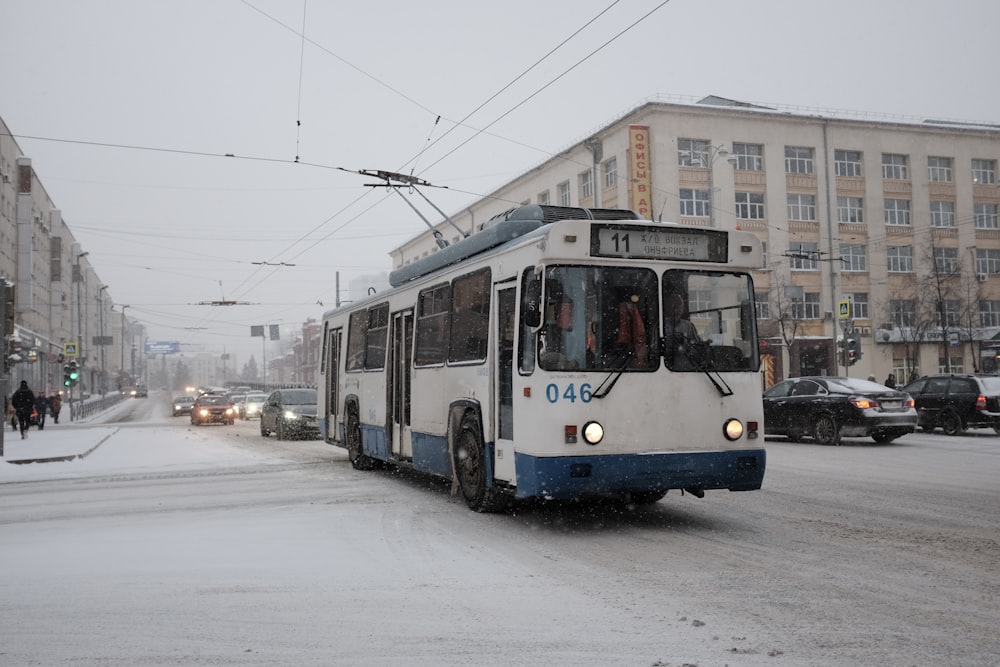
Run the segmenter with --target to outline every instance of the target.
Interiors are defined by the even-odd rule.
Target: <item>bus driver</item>
[[[696,328],[689,320],[684,318],[685,303],[683,297],[676,293],[671,293],[665,298],[666,316],[664,331],[665,356],[668,366],[680,369],[692,369],[696,365],[691,357],[694,352],[693,348],[702,341]]]

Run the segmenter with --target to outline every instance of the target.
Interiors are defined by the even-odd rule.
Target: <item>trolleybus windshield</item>
[[[537,355],[538,368],[549,371],[601,371],[650,372],[662,367],[661,357],[672,371],[755,371],[758,363],[751,277],[743,273],[667,270],[661,281],[654,269],[631,267],[551,265],[545,268],[542,289],[541,324],[536,331],[525,325],[522,332],[521,370],[530,373]]]

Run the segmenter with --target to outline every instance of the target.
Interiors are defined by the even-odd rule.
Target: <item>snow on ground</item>
[[[30,428],[26,439],[21,439],[19,433],[7,427],[4,433],[4,454],[0,461],[0,482],[87,476],[99,473],[156,471],[161,473],[173,469],[219,468],[250,463],[273,461],[273,456],[265,456],[221,443],[215,438],[207,447],[206,431],[173,428],[187,423],[187,418],[175,418],[157,411],[148,424],[171,428],[143,428],[140,438],[128,437],[129,426],[115,423],[116,419],[135,409],[135,404],[127,399],[107,411],[80,421],[67,422],[68,411],[63,413],[63,419],[56,425],[49,417],[43,430]],[[151,405],[152,409],[159,410],[161,405]]]

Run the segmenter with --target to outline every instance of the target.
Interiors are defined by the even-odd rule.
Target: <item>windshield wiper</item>
[[[627,367],[629,362],[635,355],[632,350],[626,350],[620,353],[624,358],[620,365],[612,370],[592,394],[592,397],[600,399],[606,397],[622,375]]]
[[[668,348],[666,345],[667,341],[664,339],[661,349],[665,350],[679,348],[684,357],[694,365],[696,369],[705,374],[723,397],[730,396],[735,393],[718,372],[706,367],[697,356],[690,353],[688,344]],[[688,338],[681,333],[681,340],[688,343]]]

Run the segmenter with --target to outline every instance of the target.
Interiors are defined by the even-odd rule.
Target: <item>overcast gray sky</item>
[[[659,94],[690,102],[710,94],[757,103],[890,114],[912,120],[925,117],[1000,122],[996,43],[1000,4],[994,0],[838,0],[530,0],[483,3],[460,0],[354,2],[318,0],[0,0],[0,112],[117,303],[147,325],[151,340],[180,341],[187,350],[261,356],[261,340],[248,337],[251,324],[299,325],[310,316],[318,319],[335,302],[334,275],[339,270],[342,288],[354,277],[390,269],[388,252],[425,228],[403,201],[363,186],[372,180],[343,170],[380,169],[414,173],[449,190],[424,191],[444,211],[451,213],[574,143],[649,97]],[[224,299],[251,303],[223,308],[191,304]]]

